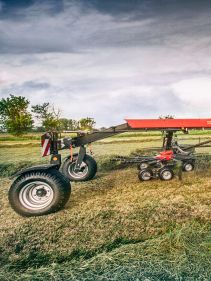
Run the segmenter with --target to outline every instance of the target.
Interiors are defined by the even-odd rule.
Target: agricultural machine
[[[174,133],[178,131],[182,131],[187,134],[189,130],[195,129],[200,130],[207,129],[211,129],[211,119],[145,119],[141,120],[137,119],[127,119],[126,123],[108,128],[101,131],[95,131],[88,133],[82,132],[78,132],[76,137],[60,139],[57,132],[49,132],[43,135],[41,140],[42,144],[42,157],[51,155],[51,159],[49,164],[27,168],[16,173],[13,177],[15,179],[10,188],[9,193],[9,201],[13,209],[22,216],[36,216],[48,214],[57,211],[63,207],[69,199],[71,191],[71,181],[87,181],[92,179],[95,175],[97,171],[97,164],[93,157],[86,153],[86,146],[96,141],[121,133],[133,131],[161,131],[165,133],[163,145],[163,150],[156,156],[119,157],[118,161],[137,164],[139,171],[138,175],[140,180],[145,181],[158,177],[163,180],[169,180],[173,178],[174,174],[174,168],[178,162],[182,163],[181,167],[185,171],[190,171],[194,169],[195,158],[192,152],[195,147],[211,143],[211,140],[192,146],[181,146],[174,140]],[[70,152],[68,156],[62,161],[59,151],[67,148]],[[73,148],[79,147],[79,151],[77,154],[73,153]]]
[[[189,154],[189,153],[183,156],[183,158],[181,154],[175,154],[173,150],[165,150],[154,156],[146,156],[124,157],[117,157],[112,160],[114,161],[118,161],[123,164],[127,164],[136,163],[139,172],[138,176],[141,181],[147,181],[153,179],[159,178],[166,181],[170,180],[174,177],[175,173],[175,169],[178,168],[178,174],[181,178],[181,171],[192,171],[194,168],[195,159],[194,155]]]

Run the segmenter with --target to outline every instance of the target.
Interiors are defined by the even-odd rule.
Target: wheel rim
[[[169,170],[165,171],[162,173],[162,175],[164,180],[169,180],[172,178],[172,174],[171,171],[167,171]]]
[[[149,165],[145,163],[141,163],[143,164],[140,164],[140,169],[146,169],[148,166]]]
[[[144,172],[142,175],[142,179],[145,180],[150,180],[151,178],[151,173],[149,172]]]
[[[84,162],[81,163],[80,169],[77,173],[75,170],[76,162],[73,162],[73,163],[69,165],[68,170],[69,175],[75,178],[82,178],[86,176],[88,172],[88,165]]]
[[[51,186],[41,181],[33,181],[24,186],[21,190],[19,194],[19,199],[21,204],[26,208],[32,210],[40,210],[50,205],[53,200],[54,196],[54,192]]]
[[[192,171],[193,169],[192,163],[191,165],[190,163],[185,165],[185,170],[188,171]]]

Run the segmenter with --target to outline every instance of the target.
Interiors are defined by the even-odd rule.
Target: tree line
[[[0,131],[7,132],[16,135],[21,135],[27,132],[34,131],[45,131],[58,130],[56,131],[71,130],[73,131],[78,130],[92,130],[96,123],[94,119],[89,117],[83,118],[79,120],[70,119],[66,118],[61,118],[61,111],[48,103],[39,104],[30,106],[29,100],[22,96],[16,96],[11,94],[8,98],[2,98],[0,101]]]

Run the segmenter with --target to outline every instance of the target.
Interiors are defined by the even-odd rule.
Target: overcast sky
[[[156,118],[160,115],[172,114],[176,117],[211,117],[211,1],[199,0],[119,0],[31,1],[0,0],[0,97],[6,97],[10,94],[26,96],[34,104],[45,102],[50,102],[62,109],[62,116],[76,119],[87,116],[95,118],[97,122],[97,127],[113,125],[122,123],[124,118]]]

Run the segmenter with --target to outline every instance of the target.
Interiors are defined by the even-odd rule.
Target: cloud
[[[48,89],[50,86],[51,85],[45,82],[28,81],[27,81],[21,86],[25,89],[35,90],[33,89],[39,90]]]
[[[132,36],[135,40],[136,33],[147,32],[148,25],[151,24],[152,19],[146,19],[139,21],[127,21],[118,17],[115,18],[108,14],[101,14],[97,11],[91,9],[84,11],[80,4],[71,5],[67,5],[63,12],[58,13],[52,12],[54,5],[50,2],[35,3],[31,6],[17,11],[15,17],[3,18],[0,22],[0,39],[2,43],[0,46],[0,52],[5,53],[16,53],[20,54],[33,53],[60,52],[75,53],[87,51],[91,48],[102,46],[128,45],[129,40],[128,36]]]
[[[5,13],[0,19],[0,96],[4,97],[11,93],[25,96],[34,104],[49,101],[61,108],[64,116],[72,118],[80,118],[86,116],[95,117],[98,126],[104,126],[121,123],[124,117],[156,117],[167,114],[173,114],[179,117],[185,116],[189,117],[209,115],[211,60],[211,30],[210,5],[199,5],[197,1],[166,1],[162,1],[159,7],[158,1],[38,1],[30,2],[24,1],[22,5],[4,6]],[[139,2],[143,4],[134,4]]]
[[[86,116],[94,117],[97,121],[98,126],[107,126],[120,123],[126,118],[156,118],[161,115],[170,114],[182,116],[184,112],[191,112],[192,108],[187,101],[177,96],[171,88],[167,86],[160,86],[155,88],[152,86],[144,86],[140,85],[132,86],[126,81],[121,80],[123,84],[121,88],[110,84],[106,85],[105,80],[101,87],[99,82],[99,90],[95,89],[92,83],[87,87],[90,89],[93,87],[92,91],[87,89],[86,87],[76,90],[67,85],[63,88],[59,88],[54,85],[47,84],[44,88],[41,83],[29,81],[21,85],[13,85],[4,92],[5,96],[8,92],[13,93],[15,88],[17,94],[23,95],[28,97],[33,105],[38,103],[52,101],[56,107],[61,108],[63,116],[77,119]]]
[[[3,2],[0,1],[0,13],[3,9]]]
[[[210,77],[199,77],[197,78],[187,79],[179,81],[179,82],[172,85],[172,88],[176,95],[187,103],[195,109],[195,114],[200,114],[198,115],[206,114],[210,114],[211,94],[211,82]]]
[[[204,9],[203,13],[198,13],[194,10],[188,11],[186,8],[181,14],[181,8],[178,4],[178,13],[174,13],[174,10],[170,10],[165,14],[152,0],[153,5],[148,4],[151,1],[145,1],[141,4],[137,5],[128,4],[126,0],[124,5],[110,5],[103,5],[96,1],[96,5],[88,6],[86,1],[64,1],[62,8],[58,6],[55,1],[37,1],[32,5],[13,11],[12,16],[3,17],[0,23],[0,52],[5,53],[16,53],[20,54],[32,53],[63,52],[71,53],[86,52],[93,48],[117,47],[119,48],[152,46],[159,47],[167,45],[173,47],[175,46],[179,48],[186,46],[191,46],[196,38],[204,38],[205,32],[207,36],[207,46],[209,46],[210,40],[210,9]],[[120,12],[111,13],[115,10],[119,6]],[[164,10],[170,5],[163,5]],[[104,13],[100,12],[104,7]],[[137,10],[133,9],[137,6]],[[123,9],[124,13],[120,13]]]

